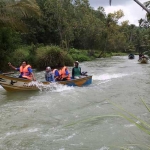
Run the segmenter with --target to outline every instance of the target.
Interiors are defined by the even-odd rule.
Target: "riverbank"
[[[79,62],[90,61],[94,60],[97,58],[102,58],[114,56],[123,56],[127,55],[129,54],[120,52],[114,53],[103,53],[99,50],[86,50],[76,49],[72,48],[68,50],[63,49],[57,46],[42,46],[44,45],[37,46],[31,45],[33,46],[23,46],[15,50],[14,52],[7,56],[3,63],[1,67],[1,71],[6,71],[10,70],[9,65],[8,67],[7,63],[10,62],[15,66],[20,66],[21,62],[25,60],[30,64],[31,64],[33,68],[38,68],[36,69],[41,70],[45,69],[46,66],[51,66],[52,68],[56,68],[63,65],[69,66],[73,66],[74,62],[74,61],[78,60]]]

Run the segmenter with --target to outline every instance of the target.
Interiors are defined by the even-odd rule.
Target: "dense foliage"
[[[65,59],[68,59],[64,62],[68,65],[72,65],[72,58],[77,61],[77,59],[82,61],[89,60],[94,57],[103,57],[113,52],[124,52],[128,53],[132,52],[137,53],[141,52],[148,51],[150,47],[150,28],[138,27],[134,25],[130,25],[128,21],[120,22],[120,20],[124,15],[121,9],[113,13],[106,15],[104,8],[100,7],[96,10],[91,7],[88,0],[41,0],[22,0],[18,1],[8,0],[0,3],[1,10],[0,15],[0,45],[1,57],[0,61],[2,69],[6,67],[6,62],[11,61],[15,64],[19,64],[22,59],[26,59],[36,67],[38,67],[40,62],[46,60],[47,54],[49,60],[45,62],[45,65],[40,66],[40,69],[46,65],[57,66],[59,61],[63,63]],[[62,53],[64,58],[58,59],[57,57],[53,59],[51,56],[51,52],[57,55]],[[44,51],[49,47],[49,53]],[[57,51],[59,46],[59,52]],[[42,47],[38,45],[42,45]]]

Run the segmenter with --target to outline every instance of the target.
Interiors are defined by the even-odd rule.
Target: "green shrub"
[[[72,58],[75,60],[80,61],[80,62],[92,60],[87,56],[82,54],[72,54]]]
[[[13,64],[14,65],[20,65],[22,61],[28,61],[29,56],[30,54],[28,49],[22,48],[20,48],[16,50],[12,53],[12,58],[11,56],[10,60]]]
[[[69,50],[69,54],[72,54],[70,55],[75,54],[80,54],[81,53],[80,50],[78,50],[73,48]]]
[[[71,65],[72,67],[73,61],[73,60],[70,55],[67,55],[60,47],[54,46],[48,46],[44,47],[39,47],[36,52],[36,65],[37,63],[36,68],[39,69],[45,69],[46,66],[51,66],[52,68],[57,67],[59,67],[65,65]]]
[[[64,58],[65,65],[68,66],[72,66],[74,61],[71,55],[67,54]]]
[[[72,57],[73,59],[81,62],[86,61],[90,61],[88,60],[94,59],[88,56],[88,51],[86,50],[79,50],[72,48],[74,49],[70,49],[69,53]]]
[[[9,69],[8,66],[8,62],[12,56],[13,55],[11,55],[14,50],[21,44],[21,41],[20,34],[14,31],[10,28],[4,27],[2,28],[1,26],[0,31],[0,53],[1,51],[0,57],[1,71],[5,71]]]

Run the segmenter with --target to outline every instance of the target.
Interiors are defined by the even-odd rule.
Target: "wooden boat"
[[[146,57],[141,57],[138,61],[141,63],[148,63],[148,58]]]
[[[129,54],[128,57],[130,59],[134,59],[134,54]]]
[[[2,74],[0,74],[0,85],[7,91],[27,91],[40,90],[36,84],[33,84],[33,82],[36,82],[38,85],[38,83],[44,85],[49,85],[52,83],[48,82],[43,82],[31,81],[27,79],[18,78],[4,75]],[[83,76],[82,78],[69,80],[65,81],[59,81],[56,83],[70,86],[83,86],[88,85],[92,83],[92,76]]]

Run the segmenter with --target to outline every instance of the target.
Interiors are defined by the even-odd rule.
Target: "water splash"
[[[60,84],[56,82],[51,83],[47,84],[43,84],[42,82],[37,81],[33,81],[29,83],[28,82],[28,86],[35,86],[41,91],[50,91],[61,92],[67,90],[72,90],[74,87],[61,84]]]

